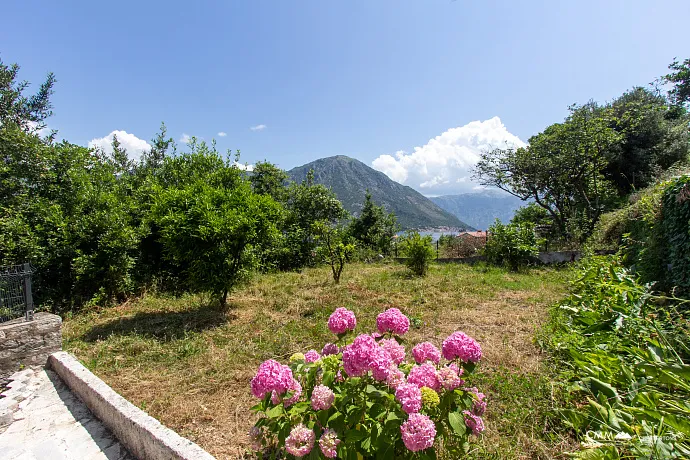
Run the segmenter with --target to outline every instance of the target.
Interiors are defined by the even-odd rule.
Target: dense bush
[[[667,262],[670,267],[668,273],[667,284],[685,294],[690,294],[690,176],[683,176],[672,181],[666,186],[662,199],[662,205],[661,218],[659,224],[659,237],[667,243],[667,249],[664,255],[668,257]]]
[[[478,255],[483,248],[486,242],[485,238],[465,237],[450,235],[441,235],[439,238],[438,243],[441,254],[442,257],[451,258],[464,258]]]
[[[517,271],[520,267],[524,266],[533,261],[538,253],[538,243],[536,238],[533,224],[529,223],[519,224],[509,224],[505,225],[497,220],[494,225],[489,228],[488,233],[488,240],[484,248],[484,253],[490,263],[497,265],[506,267],[513,271]]]
[[[282,217],[282,209],[270,196],[255,194],[239,169],[203,146],[193,153],[166,160],[162,170],[174,173],[182,170],[184,179],[174,187],[157,186],[152,211],[150,218],[157,223],[164,254],[185,276],[188,289],[214,293],[220,300],[221,305],[225,305],[228,294],[238,284],[247,279],[259,265],[261,245],[269,245],[276,237]],[[213,168],[202,168],[203,174],[195,174],[199,165],[204,166],[216,162]]]
[[[589,244],[593,249],[616,249],[620,247],[627,266],[632,267],[644,282],[655,282],[655,289],[669,291],[677,288],[681,292],[690,292],[690,281],[687,274],[690,267],[690,235],[690,204],[688,204],[687,193],[690,176],[680,175],[679,177],[663,180],[631,197],[631,203],[623,208],[604,215],[597,226]],[[680,172],[687,172],[687,169],[681,169]]]
[[[422,236],[417,232],[407,232],[400,244],[404,258],[405,256],[405,263],[409,270],[416,276],[425,276],[428,270],[429,263],[436,256],[432,244],[432,238],[430,235]]]
[[[615,258],[596,258],[585,262],[579,277],[573,284],[573,294],[553,310],[552,318],[540,338],[540,342],[564,362],[564,377],[568,382],[565,388],[571,395],[571,407],[563,407],[557,411],[568,426],[574,429],[582,443],[582,450],[575,455],[579,458],[597,459],[648,458],[689,458],[690,449],[690,321],[674,307],[684,302],[676,299],[655,297],[648,285],[644,285]]]
[[[360,335],[350,340],[356,325],[355,313],[340,307],[329,318],[328,327],[337,337],[336,343],[326,344],[320,354],[315,350],[293,355],[288,366],[273,360],[263,362],[251,383],[251,393],[262,401],[252,409],[262,415],[249,433],[254,449],[276,457],[286,454],[301,458],[371,458],[386,459],[405,458],[432,459],[441,448],[454,459],[468,452],[470,435],[478,435],[485,429],[482,416],[486,408],[485,396],[465,381],[470,375],[481,358],[481,348],[475,340],[461,332],[455,332],[444,341],[441,351],[428,341],[418,344],[410,351],[416,364],[406,361],[407,352],[399,338],[409,330],[409,319],[397,309],[390,309],[377,316],[377,333]]]

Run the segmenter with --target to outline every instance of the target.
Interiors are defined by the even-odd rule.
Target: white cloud
[[[260,124],[255,126],[250,127],[250,130],[255,131],[262,131],[268,127],[264,124]]]
[[[381,171],[397,182],[413,187],[426,195],[435,195],[465,193],[476,189],[478,184],[472,181],[472,170],[483,151],[508,145],[518,147],[526,145],[523,141],[509,132],[497,116],[485,121],[473,121],[461,127],[452,128],[430,140],[423,147],[415,147],[413,152],[398,151],[393,155],[381,155],[372,162],[373,168]]]
[[[239,163],[235,161],[233,164],[235,166],[239,169],[247,171],[253,171],[254,165],[250,164]]]
[[[38,135],[40,137],[44,137],[50,134],[52,130],[52,129],[47,126],[47,125],[42,128],[39,129],[38,124],[38,123],[31,121],[27,121],[27,129],[30,133]]]
[[[113,136],[116,135],[120,143],[122,148],[126,149],[129,158],[135,161],[139,159],[144,151],[150,150],[151,146],[147,141],[140,139],[134,135],[122,130],[114,130],[105,137],[92,139],[88,144],[88,148],[98,148],[105,153],[109,154],[113,152],[112,146]]]
[[[219,132],[216,134],[220,137],[226,137],[227,135],[227,133],[225,132]]]
[[[183,133],[179,140],[180,143],[187,144],[191,141],[191,137],[188,134],[184,133]]]

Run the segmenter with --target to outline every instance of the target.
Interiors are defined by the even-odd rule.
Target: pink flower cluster
[[[422,397],[420,388],[414,384],[404,383],[398,386],[395,393],[396,400],[401,404],[403,411],[409,414],[418,413],[422,406]]]
[[[440,383],[443,388],[450,391],[454,390],[460,387],[465,383],[463,379],[461,379],[455,369],[450,366],[441,368],[437,373],[437,376]]]
[[[287,452],[297,457],[302,457],[310,453],[315,442],[315,433],[302,424],[299,424],[291,430],[290,434],[285,441],[285,448]]]
[[[484,431],[485,427],[483,421],[481,417],[476,415],[469,411],[463,411],[466,426],[471,429],[471,430],[474,435],[478,435]]]
[[[249,431],[249,435],[251,446],[254,451],[259,451],[263,446],[263,433],[261,427],[253,426]]]
[[[328,322],[328,327],[331,332],[335,334],[342,334],[348,331],[354,330],[356,326],[356,318],[354,312],[342,307],[338,307],[330,316]]]
[[[286,408],[290,406],[298,401],[302,393],[302,388],[300,384],[297,380],[293,378],[287,390],[293,392],[292,396],[286,399],[281,398],[281,397],[275,390],[272,392],[271,399],[272,403],[276,405],[282,401]]]
[[[279,395],[284,394],[293,384],[293,377],[291,369],[287,366],[282,365],[278,362],[274,360],[267,360],[262,363],[259,368],[256,375],[251,382],[251,390],[253,395],[258,398],[263,399],[269,393],[275,392]]]
[[[465,362],[471,362],[476,363],[481,359],[482,355],[481,348],[478,342],[461,331],[457,331],[450,335],[443,343],[442,347],[443,357],[448,360],[451,361],[458,358]]]
[[[431,361],[436,364],[440,363],[441,353],[437,347],[430,342],[421,342],[412,349],[412,353],[416,363],[421,364],[427,361]]]
[[[333,391],[328,387],[323,385],[318,385],[313,388],[311,399],[311,405],[314,410],[326,410],[330,408],[333,404],[335,399],[335,395]]]
[[[393,337],[389,339],[384,339],[378,342],[381,347],[388,352],[392,359],[395,364],[398,365],[404,361],[406,353],[404,346],[399,344]]]
[[[404,373],[394,366],[390,371],[388,376],[386,380],[387,385],[393,389],[397,389],[401,385],[405,383],[406,377]]]
[[[401,429],[402,438],[405,445],[410,451],[417,452],[432,447],[435,441],[436,431],[434,422],[426,415],[416,413],[410,415],[407,421],[402,424]]]
[[[319,441],[319,446],[323,455],[327,458],[336,458],[337,454],[337,447],[341,440],[337,438],[337,433],[330,429],[326,429],[323,433]]]
[[[383,334],[387,332],[391,332],[397,335],[404,335],[409,329],[410,321],[398,308],[391,308],[377,316],[377,328],[380,333]]]
[[[477,387],[471,387],[469,388],[463,388],[464,391],[470,392],[474,394],[476,398],[473,403],[472,412],[475,415],[479,416],[483,415],[486,409],[487,404],[485,400],[485,395],[478,391]]]
[[[372,336],[365,334],[357,336],[352,344],[345,347],[342,354],[344,369],[349,377],[361,376],[371,370],[374,378],[380,381],[385,381],[389,374],[393,361],[389,353],[377,344]]]
[[[338,346],[332,343],[328,343],[324,345],[321,354],[324,356],[338,354],[339,350]]]
[[[320,355],[317,351],[312,349],[305,353],[305,362],[308,363],[312,363],[320,359]]]
[[[414,384],[421,388],[425,386],[434,390],[439,391],[441,388],[441,384],[437,375],[437,371],[434,365],[428,362],[423,364],[415,366],[411,369],[408,375],[407,380],[408,383]]]

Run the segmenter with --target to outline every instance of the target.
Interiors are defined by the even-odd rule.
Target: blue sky
[[[185,134],[217,140],[220,148],[242,149],[242,161],[270,160],[287,169],[324,156],[350,155],[429,195],[471,190],[467,175],[478,148],[504,138],[526,140],[549,124],[563,119],[571,103],[611,99],[632,86],[647,84],[663,73],[673,57],[690,58],[690,36],[687,32],[689,1],[569,1],[369,0],[363,1],[253,0],[182,2],[125,1],[113,2],[39,2],[24,0],[2,6],[7,19],[0,30],[0,58],[22,65],[22,77],[38,85],[48,70],[56,73],[55,116],[48,121],[65,138],[84,145],[117,129],[131,134],[133,149],[137,139],[151,140],[163,120],[176,140]]]

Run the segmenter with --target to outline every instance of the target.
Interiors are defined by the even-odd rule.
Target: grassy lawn
[[[346,267],[340,286],[332,283],[329,268],[308,269],[303,272],[264,275],[233,295],[225,311],[203,296],[165,297],[151,294],[113,308],[84,311],[64,320],[64,347],[123,396],[221,459],[243,457],[248,444],[246,434],[255,419],[249,408],[255,403],[248,386],[259,363],[268,357],[284,361],[294,352],[320,348],[333,338],[325,323],[335,307],[343,306],[354,310],[358,319],[357,332],[373,332],[376,315],[387,308],[398,307],[414,321],[407,338],[414,342],[426,339],[438,344],[454,330],[462,330],[479,340],[485,356],[473,382],[490,397],[485,436],[476,444],[475,458],[557,458],[560,452],[572,446],[572,440],[557,433],[550,425],[546,413],[553,403],[550,373],[533,340],[536,328],[547,318],[547,308],[565,294],[568,270],[536,269],[514,275],[499,269],[455,264],[433,265],[427,279],[409,279],[401,265],[359,264]]]

